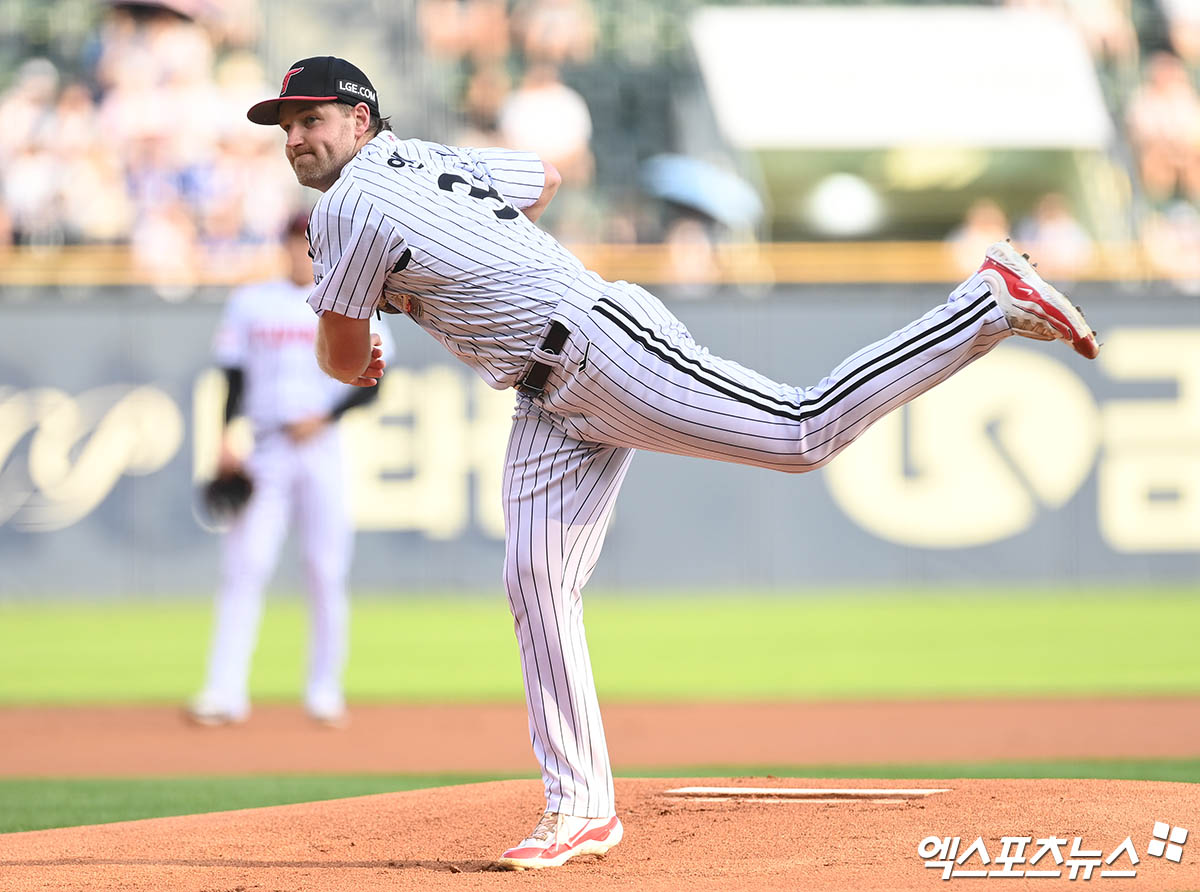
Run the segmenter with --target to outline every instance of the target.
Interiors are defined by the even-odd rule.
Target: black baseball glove
[[[254,486],[251,478],[241,468],[221,474],[205,485],[203,489],[203,505],[209,521],[218,525],[230,523],[240,514],[252,495]]]

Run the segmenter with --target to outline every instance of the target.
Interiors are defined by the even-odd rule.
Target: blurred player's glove
[[[203,506],[208,520],[215,525],[224,525],[232,522],[243,509],[253,493],[253,481],[243,470],[236,470],[219,475],[203,487]]]

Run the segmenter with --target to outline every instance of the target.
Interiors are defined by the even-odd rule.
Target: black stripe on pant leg
[[[850,407],[845,407],[828,421],[809,431],[808,437],[826,429],[840,418],[850,414],[865,403],[869,402],[872,396],[882,391],[876,391],[871,394],[866,395],[862,400]],[[941,357],[929,357],[926,361],[910,370],[904,375],[895,379],[894,384],[900,384],[917,372],[923,370],[931,363]],[[922,377],[916,382],[905,387],[904,393],[916,386],[921,386],[923,391],[928,388],[922,386],[929,378],[939,375],[944,371],[943,367],[930,372]],[[816,446],[824,446],[830,439],[826,439]],[[992,347],[997,341],[993,340],[989,342],[988,349]],[[982,336],[983,329],[981,326],[980,334],[975,337]],[[952,352],[956,352],[962,348],[956,347]],[[819,414],[813,418],[820,418]]]
[[[635,406],[618,404],[617,408],[610,407],[608,412],[601,414],[600,422],[610,422],[627,413],[644,420],[638,427],[640,438],[614,437],[613,439],[628,445],[641,445],[646,442],[647,427],[653,427],[654,443],[648,443],[647,448],[676,452],[692,455],[701,455],[733,461],[756,464],[761,467],[785,470],[796,468],[795,461],[791,459],[784,461],[770,461],[768,457],[777,457],[776,453],[753,449],[746,446],[713,441],[694,433],[681,432],[678,427],[671,427],[656,419],[652,419],[637,410]],[[670,381],[672,387],[680,387],[687,390],[681,383],[672,381],[648,365],[642,367],[657,380]],[[763,424],[768,422],[747,416],[728,416],[758,424]],[[687,438],[687,448],[676,446],[674,437],[667,434],[675,434],[680,438]],[[914,370],[910,370],[907,374],[896,379],[893,385],[902,385],[906,377],[911,377]],[[707,427],[693,417],[685,419],[688,424],[698,427]],[[710,448],[696,449],[697,441],[701,444],[714,443],[722,448]],[[658,395],[663,397],[665,401],[678,402],[677,398],[650,389]],[[607,357],[599,342],[592,341],[593,348],[598,350],[601,355]],[[614,380],[608,390],[620,391],[625,389]],[[660,406],[654,405],[654,412],[665,417],[669,415]],[[624,371],[628,363],[609,362]],[[598,366],[596,373],[606,377],[611,377]],[[785,442],[790,445],[795,442],[795,436],[788,436]],[[642,385],[647,386],[644,378],[632,378]],[[829,427],[836,419],[832,419],[817,430]],[[928,362],[936,361],[939,356],[930,356]],[[980,334],[987,330],[987,325],[980,329]],[[589,401],[580,398],[579,402],[585,404]],[[808,464],[814,466],[819,462],[813,461]],[[962,347],[956,347],[953,352],[958,352]],[[594,393],[599,393],[606,388],[600,388]],[[760,434],[758,439],[764,439],[765,435]],[[640,405],[650,405],[638,400]],[[717,430],[727,430],[722,425]],[[787,455],[795,455],[790,449]],[[747,431],[747,438],[753,436]],[[647,351],[646,356],[654,355]],[[669,416],[673,421],[676,416]],[[939,373],[935,371],[931,375]],[[719,415],[724,413],[712,413]]]
[[[681,402],[674,393],[665,393],[649,385],[647,380],[662,381],[671,388],[704,396],[711,393],[701,381],[702,390],[691,391],[681,382],[662,375],[662,363],[649,351],[640,351],[641,356],[656,359],[653,363],[644,363],[618,345],[609,334],[601,332],[609,344],[620,349],[619,359],[613,359],[599,339],[591,339],[591,348],[608,362],[593,366],[593,374],[609,380],[609,385],[596,388],[571,388],[566,398],[584,409],[598,432],[606,426],[614,430],[607,440],[618,445],[639,447],[685,455],[698,455],[778,470],[789,470],[795,467],[793,446],[796,439],[791,421],[775,423],[787,436],[774,438],[765,433],[754,434],[745,430],[746,438],[787,446],[787,450],[769,451],[707,437],[694,431],[683,431],[673,424],[682,414],[689,426],[722,432],[729,431],[729,425],[704,423],[716,417],[726,417],[737,422],[749,422],[757,426],[770,425],[769,421],[749,415],[706,410],[702,415],[668,412],[662,403],[672,403],[690,410],[692,404]],[[628,390],[607,372],[606,365],[618,369],[626,376],[662,398],[661,403],[632,400],[617,402],[619,393]],[[633,360],[647,374],[643,377],[631,376],[626,358]],[[628,424],[635,434],[621,429]],[[637,343],[622,338],[620,344]]]
[[[962,322],[959,326],[920,348],[898,357],[860,380],[821,409],[796,413],[761,405],[753,400],[722,385],[702,379],[694,370],[688,368],[646,340],[602,307],[597,306],[595,311],[603,315],[623,330],[635,341],[683,374],[736,401],[776,416],[795,421],[804,421],[828,411],[852,393],[881,374],[946,340],[987,313],[992,307],[985,307],[972,317]]]
[[[746,414],[723,413],[708,409],[681,420],[697,430],[684,431],[671,423],[681,419],[662,406],[642,400],[615,402],[614,390],[629,392],[605,370],[597,368],[594,374],[608,380],[611,384],[574,397],[578,404],[585,407],[596,405],[595,397],[612,396],[590,412],[589,418],[594,427],[611,426],[617,433],[610,439],[619,445],[684,455],[704,455],[736,462],[763,465],[757,456],[752,462],[742,456],[749,453],[758,456],[789,456],[796,439],[792,422],[787,420],[773,422]],[[735,444],[722,437],[708,437],[698,431],[705,429],[723,434],[729,431],[730,425],[711,422],[719,418],[775,427],[784,435],[774,437],[764,432],[755,434],[745,431],[745,439],[779,444],[779,452],[755,449],[750,444]],[[673,403],[691,411],[692,406],[650,385],[645,378],[631,376],[618,362],[613,364],[628,377],[661,398],[664,403]],[[647,372],[674,389],[684,387],[647,366]],[[614,425],[619,420],[630,426],[635,433],[622,432]],[[734,404],[758,410],[754,404],[737,402]],[[708,390],[694,391],[699,395],[706,395]],[[702,444],[703,451],[696,450],[697,444]],[[786,467],[788,463],[780,461],[780,467]]]
[[[953,323],[962,315],[971,313],[982,301],[990,298],[990,291],[982,284],[982,291],[970,299],[971,303],[955,310],[936,323],[922,327],[930,315],[942,310],[950,310],[950,302],[937,307],[892,334],[887,340],[874,342],[853,354],[842,365],[861,356],[865,351],[873,347],[884,347],[881,351],[866,359],[861,364],[846,371],[840,377],[841,385],[856,384],[853,379],[898,350],[906,349]],[[684,361],[730,385],[741,388],[752,396],[759,396],[784,407],[801,409],[815,401],[807,400],[796,403],[783,400],[732,377],[718,367],[704,364],[704,357],[690,357],[680,348],[639,323],[627,309],[609,300],[608,304],[620,312],[638,328],[678,355]],[[817,397],[816,404],[836,394],[835,390]],[[654,309],[641,299],[637,306],[643,310]],[[965,300],[968,295],[964,294],[950,300]],[[751,369],[746,369],[749,373],[763,377]]]
[[[876,369],[869,375],[858,381],[824,408],[806,413],[808,418],[818,416],[855,392],[877,377],[937,346],[947,343],[954,336],[966,330],[985,316],[997,306],[992,302],[988,305],[983,307],[953,328],[948,330],[929,343],[911,350],[907,354],[897,357],[887,364]]]
[[[620,400],[619,394],[631,392],[601,365],[607,365],[662,399],[662,403],[671,403],[684,408],[683,415],[691,414],[692,404],[680,400],[674,393],[681,391],[712,399],[713,392],[706,382],[699,381],[700,389],[690,390],[681,382],[662,375],[663,364],[653,353],[643,350],[637,342],[622,338],[619,344],[608,332],[602,332],[606,340],[620,352],[615,359],[599,340],[593,339],[590,346],[607,364],[594,364],[592,374],[609,382],[607,387],[570,389],[567,398],[576,404],[593,409],[589,415],[594,425],[604,424],[616,432],[608,441],[615,445],[639,447],[688,455],[696,453],[693,446],[696,441],[711,443],[716,453],[722,453],[720,447],[747,451],[747,447],[735,447],[722,438],[710,438],[698,433],[685,433],[670,425],[679,417],[663,406],[640,399]],[[761,424],[769,424],[765,419],[753,418],[746,414],[705,409],[702,417],[686,419],[695,427],[725,433],[730,425],[717,422],[720,417],[737,422],[750,421]],[[786,436],[772,437],[762,432],[757,438],[771,440],[789,448],[795,439],[789,423]],[[646,372],[644,376],[633,375],[629,370],[630,361]],[[669,386],[671,393],[657,389],[653,384],[660,381]],[[733,405],[757,408],[755,404],[733,401]],[[638,346],[637,353],[629,353],[623,345]],[[653,436],[654,443],[648,442],[647,436]],[[778,423],[781,431],[785,430],[783,423]]]
[[[779,411],[767,406],[761,406],[749,399],[718,384],[706,380],[690,369],[677,362],[599,306],[595,309],[619,327],[636,342],[653,354],[695,380],[737,401],[756,406],[766,412],[795,420],[804,420],[833,406],[847,394],[838,394],[838,388],[814,400],[802,400],[798,406],[815,404],[836,395],[835,399],[826,406],[796,415]],[[855,376],[899,350],[904,349],[928,336],[970,310],[988,297],[990,293],[986,293],[967,308],[957,311],[950,319],[939,322],[934,328],[922,331],[915,337],[889,348],[866,363],[843,377],[839,386],[849,387],[848,394],[882,372],[926,349],[930,349],[946,337],[957,332],[962,325],[907,355],[898,358],[859,381],[851,381]],[[731,387],[750,389],[738,381],[731,381],[714,369],[705,367],[704,371]],[[678,347],[668,345],[672,352],[679,354]],[[683,361],[696,362],[681,354]],[[767,401],[779,402],[768,396]],[[965,324],[977,319],[979,314]]]
[[[664,360],[657,354],[646,349],[640,341],[629,339],[624,344],[639,348],[634,352],[630,352],[610,337],[610,341],[620,352],[620,357],[627,361],[616,360],[593,342],[598,354],[609,361],[609,365],[620,370],[628,380],[636,382],[647,391],[661,397],[663,401],[677,405],[689,412],[697,409],[695,402],[680,398],[679,394],[685,394],[708,400],[716,399],[715,390],[712,383],[684,371],[688,378],[700,386],[690,387],[676,376],[663,375]],[[732,411],[747,406],[759,408],[756,404],[747,400],[727,399],[724,403],[733,403],[728,410],[709,408],[702,409],[703,414],[714,419],[749,420],[744,411]],[[603,370],[598,370],[598,374],[613,382],[617,390],[627,394],[631,393],[629,388],[615,384],[615,378]],[[654,387],[648,376],[668,384],[672,392],[668,393]],[[728,430],[727,425],[715,423],[702,425],[718,431]],[[642,377],[628,367],[631,363],[647,375]],[[668,414],[666,410],[654,405],[656,411]],[[639,403],[646,404],[644,400],[638,399]]]
[[[888,399],[877,412],[868,412],[861,418],[847,425],[847,429],[869,418],[868,427],[884,416],[900,406],[910,402],[937,384],[925,386],[925,382],[930,378],[945,373],[947,368],[942,368],[931,372],[920,379],[907,385],[901,392]],[[969,353],[968,357],[952,371],[946,374],[947,378],[965,365],[990,351],[998,342],[1006,338],[1002,336],[991,339],[986,345],[982,345]],[[823,447],[836,437],[832,436],[812,448]],[[905,395],[915,388],[919,388],[920,392],[913,396]],[[813,467],[820,466],[820,461],[806,463]],[[898,378],[895,383],[902,383],[906,378]],[[859,407],[860,403],[848,411]],[[850,412],[842,413],[842,418]],[[861,430],[853,439],[861,435]],[[820,429],[828,427],[828,423]]]
[[[756,456],[753,460],[743,457],[742,453],[756,453],[750,446],[735,445],[728,442],[678,430],[665,423],[676,418],[662,409],[642,402],[647,409],[652,409],[656,414],[652,416],[627,404],[617,403],[613,406],[606,403],[600,410],[593,409],[588,416],[592,425],[601,437],[600,428],[609,427],[615,431],[609,438],[612,443],[629,448],[642,448],[653,451],[690,456],[698,455],[740,463],[747,463],[765,466],[764,461]],[[630,434],[620,431],[614,424],[618,419],[635,426],[637,433]],[[782,437],[774,440],[761,434],[757,439],[784,444],[793,444],[795,437]],[[687,419],[692,426],[722,431],[728,428],[704,424],[694,419]],[[578,404],[586,407],[591,401],[577,397]],[[751,420],[744,416],[728,416],[738,421]],[[757,456],[776,455],[758,450]],[[709,444],[699,451],[696,444]],[[611,377],[602,372],[603,376],[611,381]],[[630,415],[636,422],[625,418]],[[781,461],[780,469],[787,465]],[[769,423],[758,419],[759,424]],[[614,381],[612,387],[620,387]],[[782,427],[784,422],[776,422]]]
[[[683,362],[695,367],[695,371],[712,375],[724,386],[740,388],[748,397],[757,397],[776,405],[801,411],[813,401],[809,400],[791,401],[781,399],[776,395],[764,393],[743,382],[732,379],[718,369],[703,364],[700,360],[688,356],[678,347],[644,326],[626,309],[607,298],[602,297],[597,303],[596,310],[619,326],[629,335],[647,348],[655,352],[650,340],[656,341],[662,348],[674,354]],[[954,312],[949,318],[942,320],[929,329],[923,329],[914,336],[888,349],[843,376],[842,381],[848,382],[897,350],[903,350],[954,322],[961,315],[972,312],[978,304],[990,298],[990,292],[985,292],[969,305]],[[622,315],[641,335],[636,333],[607,311],[604,307],[610,307]],[[688,369],[671,362],[681,371],[695,378],[702,383],[708,383]],[[735,399],[741,399],[738,395],[721,391]],[[659,354],[664,360],[671,361],[666,356]],[[833,394],[827,394],[818,399],[824,399]]]

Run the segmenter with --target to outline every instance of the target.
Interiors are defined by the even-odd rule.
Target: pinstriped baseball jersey
[[[387,130],[372,138],[344,168],[338,181],[320,199],[309,220],[316,286],[308,301],[318,313],[328,310],[357,319],[371,315],[382,293],[498,390],[511,387],[528,361],[546,321],[572,283],[591,274],[562,246],[518,211],[536,202],[544,185],[544,167],[536,155],[502,149],[461,149],[418,140],[402,140]]]

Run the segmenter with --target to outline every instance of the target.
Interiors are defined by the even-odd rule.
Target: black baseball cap
[[[284,76],[279,96],[253,105],[247,112],[247,118],[256,124],[276,126],[279,122],[279,106],[282,101],[305,100],[316,102],[337,101],[353,106],[361,102],[366,104],[375,115],[379,115],[377,93],[367,77],[361,70],[346,60],[330,56],[308,58],[295,62]]]

